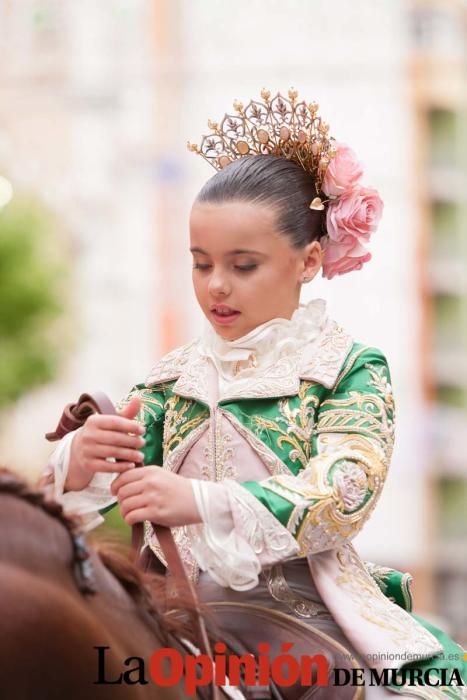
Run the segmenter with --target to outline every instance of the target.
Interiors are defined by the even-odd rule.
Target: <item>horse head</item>
[[[164,611],[164,602],[158,592],[162,590],[158,575],[143,575],[126,551],[114,544],[88,545],[76,521],[65,514],[60,504],[49,500],[8,469],[0,468],[0,599],[2,603],[2,626],[0,636],[0,657],[3,669],[0,680],[3,696],[37,700],[43,697],[52,700],[66,697],[70,700],[119,697],[125,700],[154,697],[155,688],[149,684],[104,687],[96,686],[96,647],[108,647],[107,673],[114,678],[120,677],[123,659],[130,657],[148,658],[155,650],[164,646],[178,647],[177,637],[182,627],[178,620]],[[186,698],[178,684],[172,688],[157,689],[157,696],[163,698]]]

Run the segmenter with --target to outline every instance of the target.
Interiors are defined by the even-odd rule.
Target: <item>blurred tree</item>
[[[57,324],[64,311],[64,298],[66,265],[53,215],[36,200],[14,196],[12,201],[0,210],[0,409],[13,402],[26,392],[37,386],[48,382],[56,375],[63,350],[62,334],[57,332]]]

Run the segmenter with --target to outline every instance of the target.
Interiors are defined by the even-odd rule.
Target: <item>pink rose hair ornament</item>
[[[323,250],[323,275],[329,279],[337,275],[361,268],[363,264],[371,259],[371,254],[363,245],[368,243],[371,235],[375,232],[382,215],[383,203],[376,189],[360,185],[360,181],[363,171],[353,151],[345,144],[335,143],[336,151],[326,170],[322,186],[323,191],[328,198],[326,214],[326,233],[320,240]]]
[[[321,214],[323,235],[319,238],[323,251],[322,275],[328,279],[358,269],[371,259],[371,254],[365,246],[378,226],[383,211],[383,203],[376,189],[360,185],[363,170],[354,153],[349,147],[328,136],[329,127],[318,114],[318,104],[298,100],[298,92],[290,88],[287,98],[278,93],[272,99],[270,91],[264,89],[260,92],[262,100],[251,100],[246,107],[236,99],[233,105],[236,114],[225,114],[221,122],[207,121],[211,133],[202,137],[200,146],[188,143],[189,150],[198,153],[218,171],[233,161],[246,155],[276,155],[295,161],[313,178],[316,194],[309,206],[311,210]]]

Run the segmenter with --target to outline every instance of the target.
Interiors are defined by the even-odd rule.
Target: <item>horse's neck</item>
[[[12,495],[0,493],[0,560],[26,570],[42,578],[49,578],[58,583],[78,592],[78,584],[75,576],[74,553],[70,534],[62,522],[35,505]],[[97,592],[105,594],[110,601],[121,607],[133,607],[133,601],[118,579],[104,566],[95,550],[90,545],[90,578]]]

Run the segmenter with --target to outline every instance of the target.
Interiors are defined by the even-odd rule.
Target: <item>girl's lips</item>
[[[212,310],[211,313],[217,323],[224,325],[228,324],[234,321],[241,312],[235,311],[227,315],[218,313],[216,310]]]

